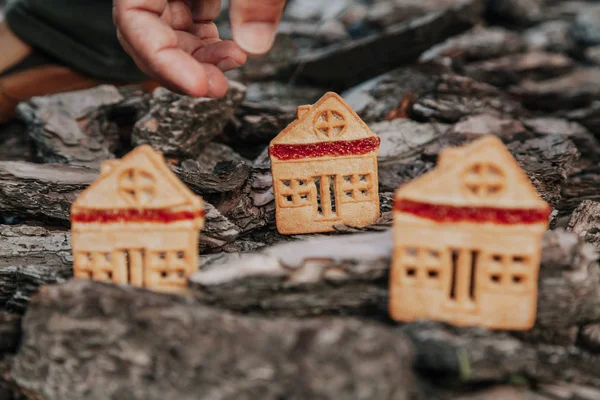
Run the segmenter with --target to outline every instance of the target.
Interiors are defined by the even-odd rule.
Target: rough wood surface
[[[200,162],[193,160],[186,160],[178,167],[173,167],[174,171],[185,184],[193,191],[198,194],[203,195],[226,193],[238,190],[246,183],[250,176],[251,170],[247,163],[240,161],[220,161],[211,170],[206,162]]]
[[[570,120],[576,121],[580,123],[592,132],[596,137],[600,137],[600,101],[594,101],[582,108],[565,112],[558,112],[556,113],[565,117]]]
[[[435,90],[437,78],[433,75],[415,66],[399,68],[360,84],[342,93],[344,99],[359,115],[365,122],[370,123],[383,121],[392,111],[400,106],[403,102],[408,103],[407,112],[411,112],[411,101]]]
[[[570,174],[569,178],[562,187],[562,199],[558,208],[560,209],[563,214],[569,214],[578,207],[581,202],[585,200],[600,201],[600,193],[597,189],[600,184],[600,166],[592,165]]]
[[[419,386],[423,400],[595,400],[600,398],[600,275],[598,264],[600,197],[600,65],[599,6],[590,0],[375,0],[288,0],[279,34],[270,53],[249,59],[244,67],[227,72],[227,78],[245,84],[245,100],[235,88],[225,100],[194,99],[159,90],[152,96],[136,88],[105,88],[34,99],[19,106],[21,120],[0,129],[0,400],[177,398],[240,399],[414,399],[405,392]],[[400,185],[427,172],[435,165],[440,149],[467,143],[487,132],[501,137],[544,199],[552,203],[551,230],[545,235],[536,326],[528,332],[493,332],[475,328],[461,329],[437,323],[394,324],[387,316],[387,292],[393,193]],[[206,200],[207,225],[200,238],[201,270],[190,280],[190,299],[162,296],[139,290],[75,282],[44,288],[27,314],[26,329],[21,336],[21,318],[38,287],[70,279],[69,206],[79,192],[97,177],[97,164],[105,158],[120,157],[141,141],[167,152],[168,163],[185,184]],[[339,224],[333,234],[286,236],[277,233],[267,144],[295,117],[297,105],[312,104],[327,90],[343,90],[343,97],[382,139],[379,161],[379,184],[382,218],[364,229]],[[224,2],[225,10],[215,21],[223,41],[232,38],[227,9],[230,2]],[[413,377],[405,350],[408,336],[415,344],[418,375]],[[14,353],[19,361],[12,373]]]
[[[504,382],[511,379],[525,381],[541,382],[550,384],[563,381],[596,387],[600,387],[600,380],[596,371],[600,363],[600,357],[575,347],[566,348],[560,345],[532,344],[524,342],[509,334],[500,332],[492,332],[471,328],[458,329],[450,326],[429,322],[421,322],[406,325],[400,330],[411,338],[416,348],[416,357],[415,368],[427,376],[442,376],[453,381],[465,383]]]
[[[525,127],[538,137],[542,137],[548,135],[559,135],[572,141],[581,155],[584,161],[596,161],[600,156],[600,143],[596,137],[582,125],[576,122],[554,117],[539,117],[526,119],[522,121]]]
[[[387,299],[388,273],[392,244],[392,235],[389,231],[331,237],[322,235],[269,247],[257,253],[245,253],[217,256],[204,264],[200,271],[191,276],[190,283],[197,298],[212,305],[242,312],[295,315],[350,314],[387,319]],[[529,340],[542,339],[548,342],[573,344],[572,330],[589,321],[600,320],[600,310],[598,282],[599,276],[597,257],[593,249],[574,234],[556,231],[547,233],[544,243],[543,260],[539,283],[539,307],[536,328],[523,337]],[[391,219],[387,219],[387,226],[391,226]]]
[[[555,207],[559,205],[562,195],[561,190],[564,184],[570,179],[570,175],[574,170],[574,164],[580,155],[576,147],[572,141],[557,135],[548,135],[543,137],[527,140],[522,142],[518,141],[512,142],[507,146],[521,167],[527,174],[535,186],[539,194],[548,202]]]
[[[36,164],[24,162],[12,162],[0,162],[0,212],[15,215],[20,215],[41,220],[59,221],[64,224],[68,219],[71,204],[83,190],[97,178],[98,174],[97,170],[80,167],[75,167],[57,164]]]
[[[541,82],[529,81],[525,81],[519,85],[511,89],[511,93],[523,102],[527,106],[534,109],[550,110],[579,108],[586,105],[592,101],[600,99],[600,68],[588,68],[577,70],[569,74],[552,79],[545,80]]]
[[[391,233],[389,232],[333,237],[320,237],[300,240],[270,247],[259,253],[243,253],[220,256],[205,265],[189,279],[196,295],[202,302],[238,311],[291,315],[355,314],[385,316],[387,312],[387,280],[391,247]]]
[[[235,107],[243,100],[246,88],[241,84],[234,82],[229,82],[229,90],[225,97],[219,99],[201,98],[195,98],[179,95],[162,88],[156,89],[150,102],[150,110],[148,114],[137,122],[132,133],[132,141],[133,145],[149,144],[167,157],[182,158],[195,158],[212,139],[221,133],[225,125],[233,115]]]
[[[16,352],[21,338],[21,322],[22,316],[2,311],[0,314],[0,355]]]
[[[40,227],[18,226],[6,226],[0,225],[0,309],[12,312],[23,313],[32,294],[36,293],[41,285],[63,282],[72,277],[72,262],[70,236],[67,231],[51,230]]]
[[[532,52],[510,55],[469,64],[465,69],[465,73],[475,79],[492,84],[496,86],[505,86],[517,84],[524,80],[540,81],[546,79],[557,77],[572,71],[576,66],[573,60],[565,55],[541,52]]]
[[[567,230],[573,232],[583,238],[587,242],[592,244],[600,249],[600,203],[589,200],[583,200],[580,204],[573,212],[569,221],[567,228]]]
[[[23,323],[23,342],[14,362],[11,377],[21,387],[39,394],[46,400],[66,400],[124,398],[132,400],[195,399],[350,399],[418,399],[418,386],[411,370],[412,356],[410,346],[404,336],[376,323],[367,323],[356,320],[331,318],[312,320],[271,319],[242,317],[196,305],[188,299],[168,296],[130,288],[121,288],[73,280],[65,285],[44,288],[32,302]]]
[[[114,151],[119,149],[119,136],[118,125],[111,123],[110,117],[118,116],[123,118],[123,114],[130,114],[130,119],[137,117],[136,109],[144,108],[147,103],[147,97],[143,92],[126,89],[120,90],[113,86],[101,86],[93,89],[66,93],[45,97],[39,97],[20,104],[18,108],[20,118],[25,122],[29,134],[36,146],[38,159],[48,163],[65,163],[73,165],[98,167],[103,160],[114,158]]]
[[[473,26],[480,17],[482,2],[478,0],[462,0],[445,9],[387,28],[383,33],[362,39],[318,50],[301,57],[289,67],[288,74],[300,81],[317,84],[327,85],[338,90],[350,87],[364,80],[388,71],[401,65],[405,65],[415,61],[423,51],[452,35],[459,33]],[[392,46],[395,52],[388,51]]]
[[[13,122],[0,126],[0,161],[17,161],[22,160],[31,161],[34,157],[35,149],[31,140],[26,132],[26,126],[20,121],[13,121]]]
[[[424,52],[419,59],[419,63],[429,63],[434,61],[443,62],[445,58],[452,58],[454,63],[464,63],[499,57],[519,52],[525,48],[525,43],[522,37],[515,32],[499,27],[490,27],[476,26],[476,27],[462,34],[450,38]]]
[[[498,89],[488,84],[476,81],[471,78],[454,74],[443,74],[436,79],[435,90],[417,98],[412,108],[413,118],[424,120],[435,120],[443,122],[455,123],[465,116],[486,113],[501,116],[518,116],[524,113],[521,104],[514,100]]]

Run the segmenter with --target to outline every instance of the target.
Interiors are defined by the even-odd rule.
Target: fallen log
[[[588,243],[593,244],[596,248],[600,248],[600,223],[599,219],[600,213],[600,203],[590,200],[583,200],[573,212],[566,229],[568,231],[573,232],[581,237]]]
[[[392,235],[390,230],[382,232],[330,237],[319,235],[273,246],[256,253],[242,253],[223,256],[208,262],[196,273],[190,277],[190,285],[197,299],[213,306],[246,313],[297,316],[335,314],[348,314],[388,320],[388,274],[392,249]],[[547,343],[575,344],[574,330],[591,321],[600,321],[600,276],[595,251],[574,234],[551,230],[545,237],[539,283],[539,296],[537,322],[533,330],[521,336],[528,340],[542,340]]]
[[[16,313],[23,313],[27,306],[29,299],[42,285],[63,282],[72,277],[72,260],[69,232],[57,230],[49,230],[41,227],[25,226],[6,226],[0,225],[0,309]]]
[[[104,85],[91,89],[65,93],[44,97],[38,97],[22,103],[18,106],[18,115],[25,123],[27,132],[35,144],[38,160],[48,163],[62,163],[80,166],[98,167],[105,160],[114,158],[116,151],[121,150],[119,126],[115,118],[122,124],[124,118],[130,123],[138,117],[140,112],[146,109],[148,104],[148,96],[141,90],[133,88],[118,89],[113,86]]]
[[[421,53],[448,37],[466,30],[478,22],[482,8],[482,2],[478,0],[464,0],[456,3],[443,10],[432,12],[420,17],[389,27],[381,34],[320,49],[301,56],[281,73],[284,78],[294,77],[301,82],[331,87],[339,91],[380,74],[415,61]],[[394,51],[390,52],[391,47]]]
[[[273,246],[259,253],[240,253],[221,257],[203,266],[201,270],[190,277],[190,284],[197,298],[208,304],[237,311],[265,314],[304,316],[310,315],[339,314],[370,315],[384,318],[387,313],[387,281],[391,249],[391,233],[387,232],[333,237],[319,236]]]
[[[514,96],[520,100],[528,107],[533,109],[550,111],[564,109],[572,109],[584,107],[593,101],[600,99],[600,68],[589,68],[585,69],[578,69],[569,74],[539,82],[531,81],[525,81],[518,85],[511,88],[509,92]]]
[[[132,143],[137,146],[143,144],[148,144],[168,157],[180,159],[191,158],[196,158],[210,141],[220,134],[228,121],[233,115],[235,108],[244,99],[246,87],[231,80],[228,92],[223,98],[194,98],[173,93],[161,87],[155,91],[151,100],[149,113],[135,124],[132,135]]]
[[[58,164],[36,164],[24,162],[0,162],[0,213],[11,215],[22,215],[33,219],[44,220],[57,221],[63,225],[68,222],[71,204],[83,190],[96,179],[99,174],[97,170],[87,168],[70,166]]]
[[[376,323],[334,318],[300,320],[253,318],[238,316],[194,304],[189,298],[156,294],[146,291],[77,281],[63,285],[44,288],[32,302],[23,322],[23,341],[14,362],[10,377],[19,386],[48,400],[103,399],[122,397],[132,400],[197,399],[200,392],[206,398],[315,399],[368,399],[379,398],[394,399],[419,398],[417,382],[411,370],[412,356],[409,343],[404,336]]]

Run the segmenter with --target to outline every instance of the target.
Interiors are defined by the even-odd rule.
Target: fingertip
[[[211,97],[220,98],[226,95],[228,88],[228,83],[226,78],[223,73],[220,69],[213,65],[205,65],[208,79],[208,93]]]
[[[191,96],[196,97],[202,97],[206,95],[209,91],[208,77],[207,77],[206,73],[199,68],[191,68],[181,74],[178,80],[178,86],[180,86],[183,92]]]
[[[208,90],[208,85],[200,84],[194,84],[186,87],[181,91],[185,94],[191,97],[207,97],[209,89]]]
[[[256,55],[261,55],[267,53],[273,45],[276,35],[277,25],[269,22],[246,22],[232,28],[233,40],[239,45],[242,50],[249,54]]]
[[[240,67],[241,65],[231,58],[228,58],[221,61],[217,64],[216,65],[222,72],[226,72]]]

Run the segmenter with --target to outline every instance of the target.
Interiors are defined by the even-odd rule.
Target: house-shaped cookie
[[[537,286],[542,236],[547,229],[550,210],[549,205],[540,198],[532,184],[500,140],[491,134],[463,147],[446,149],[440,154],[437,168],[397,190],[394,207],[394,249],[390,281],[390,312],[393,319],[406,322],[421,319],[439,320],[461,326],[472,325],[501,329],[522,330],[531,328],[535,322],[537,298]]]
[[[336,93],[328,93],[313,105],[300,106],[297,111],[297,119],[271,141],[269,148],[276,208],[276,219],[278,231],[283,234],[297,234],[334,231],[334,224],[343,223],[354,226],[364,226],[376,221],[380,215],[378,187],[377,162],[380,140],[348,105]]]
[[[202,200],[188,189],[167,166],[161,154],[153,150],[150,146],[145,145],[137,148],[121,159],[107,161],[102,165],[100,177],[77,198],[71,209],[72,242],[75,278],[134,285],[164,292],[178,292],[187,286],[187,277],[198,268],[198,251],[199,231],[204,227],[204,213]]]

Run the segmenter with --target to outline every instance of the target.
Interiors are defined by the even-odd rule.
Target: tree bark
[[[388,274],[392,249],[392,232],[388,230],[383,232],[331,237],[317,234],[311,238],[272,246],[260,252],[224,255],[208,262],[190,278],[190,285],[198,299],[211,305],[244,313],[299,316],[333,314],[349,314],[388,320]],[[533,331],[517,334],[524,340],[567,345],[575,345],[578,328],[591,321],[600,321],[600,274],[595,249],[573,234],[561,231],[551,231],[546,234],[543,244],[543,256],[539,279],[539,295],[537,321]],[[391,226],[391,217],[384,223]]]
[[[80,166],[98,167],[104,160],[114,158],[114,152],[120,150],[119,124],[113,118],[122,123],[126,113],[126,123],[137,119],[141,110],[147,109],[148,97],[143,91],[129,88],[118,89],[113,86],[106,85],[91,89],[35,98],[27,102],[21,103],[18,109],[20,117],[26,124],[28,134],[33,140],[37,149],[37,158],[47,163],[62,163]]]
[[[107,399],[112,398],[153,400],[174,399],[272,399],[419,399],[417,382],[411,370],[412,356],[409,343],[403,335],[378,324],[349,319],[332,318],[299,320],[252,318],[233,315],[197,305],[185,298],[74,280],[64,285],[44,288],[32,303],[23,323],[23,342],[14,362],[11,377],[20,386],[49,400]]]
[[[416,60],[422,52],[450,36],[465,31],[478,22],[482,8],[482,2],[478,0],[467,0],[442,10],[389,27],[381,34],[322,49],[300,57],[285,71],[285,76],[294,76],[298,81],[331,87],[337,90],[343,90],[374,76],[388,71],[401,65],[406,65]],[[390,48],[397,49],[390,53]]]
[[[226,124],[232,116],[237,105],[244,99],[246,87],[235,82],[230,82],[230,87],[225,97],[217,99],[203,98],[195,98],[174,93],[162,88],[156,90],[150,102],[150,112],[136,123],[132,135],[132,141],[133,145],[149,144],[155,149],[161,152],[167,157],[172,157],[177,159],[196,158],[202,151],[205,146],[221,133]]]

